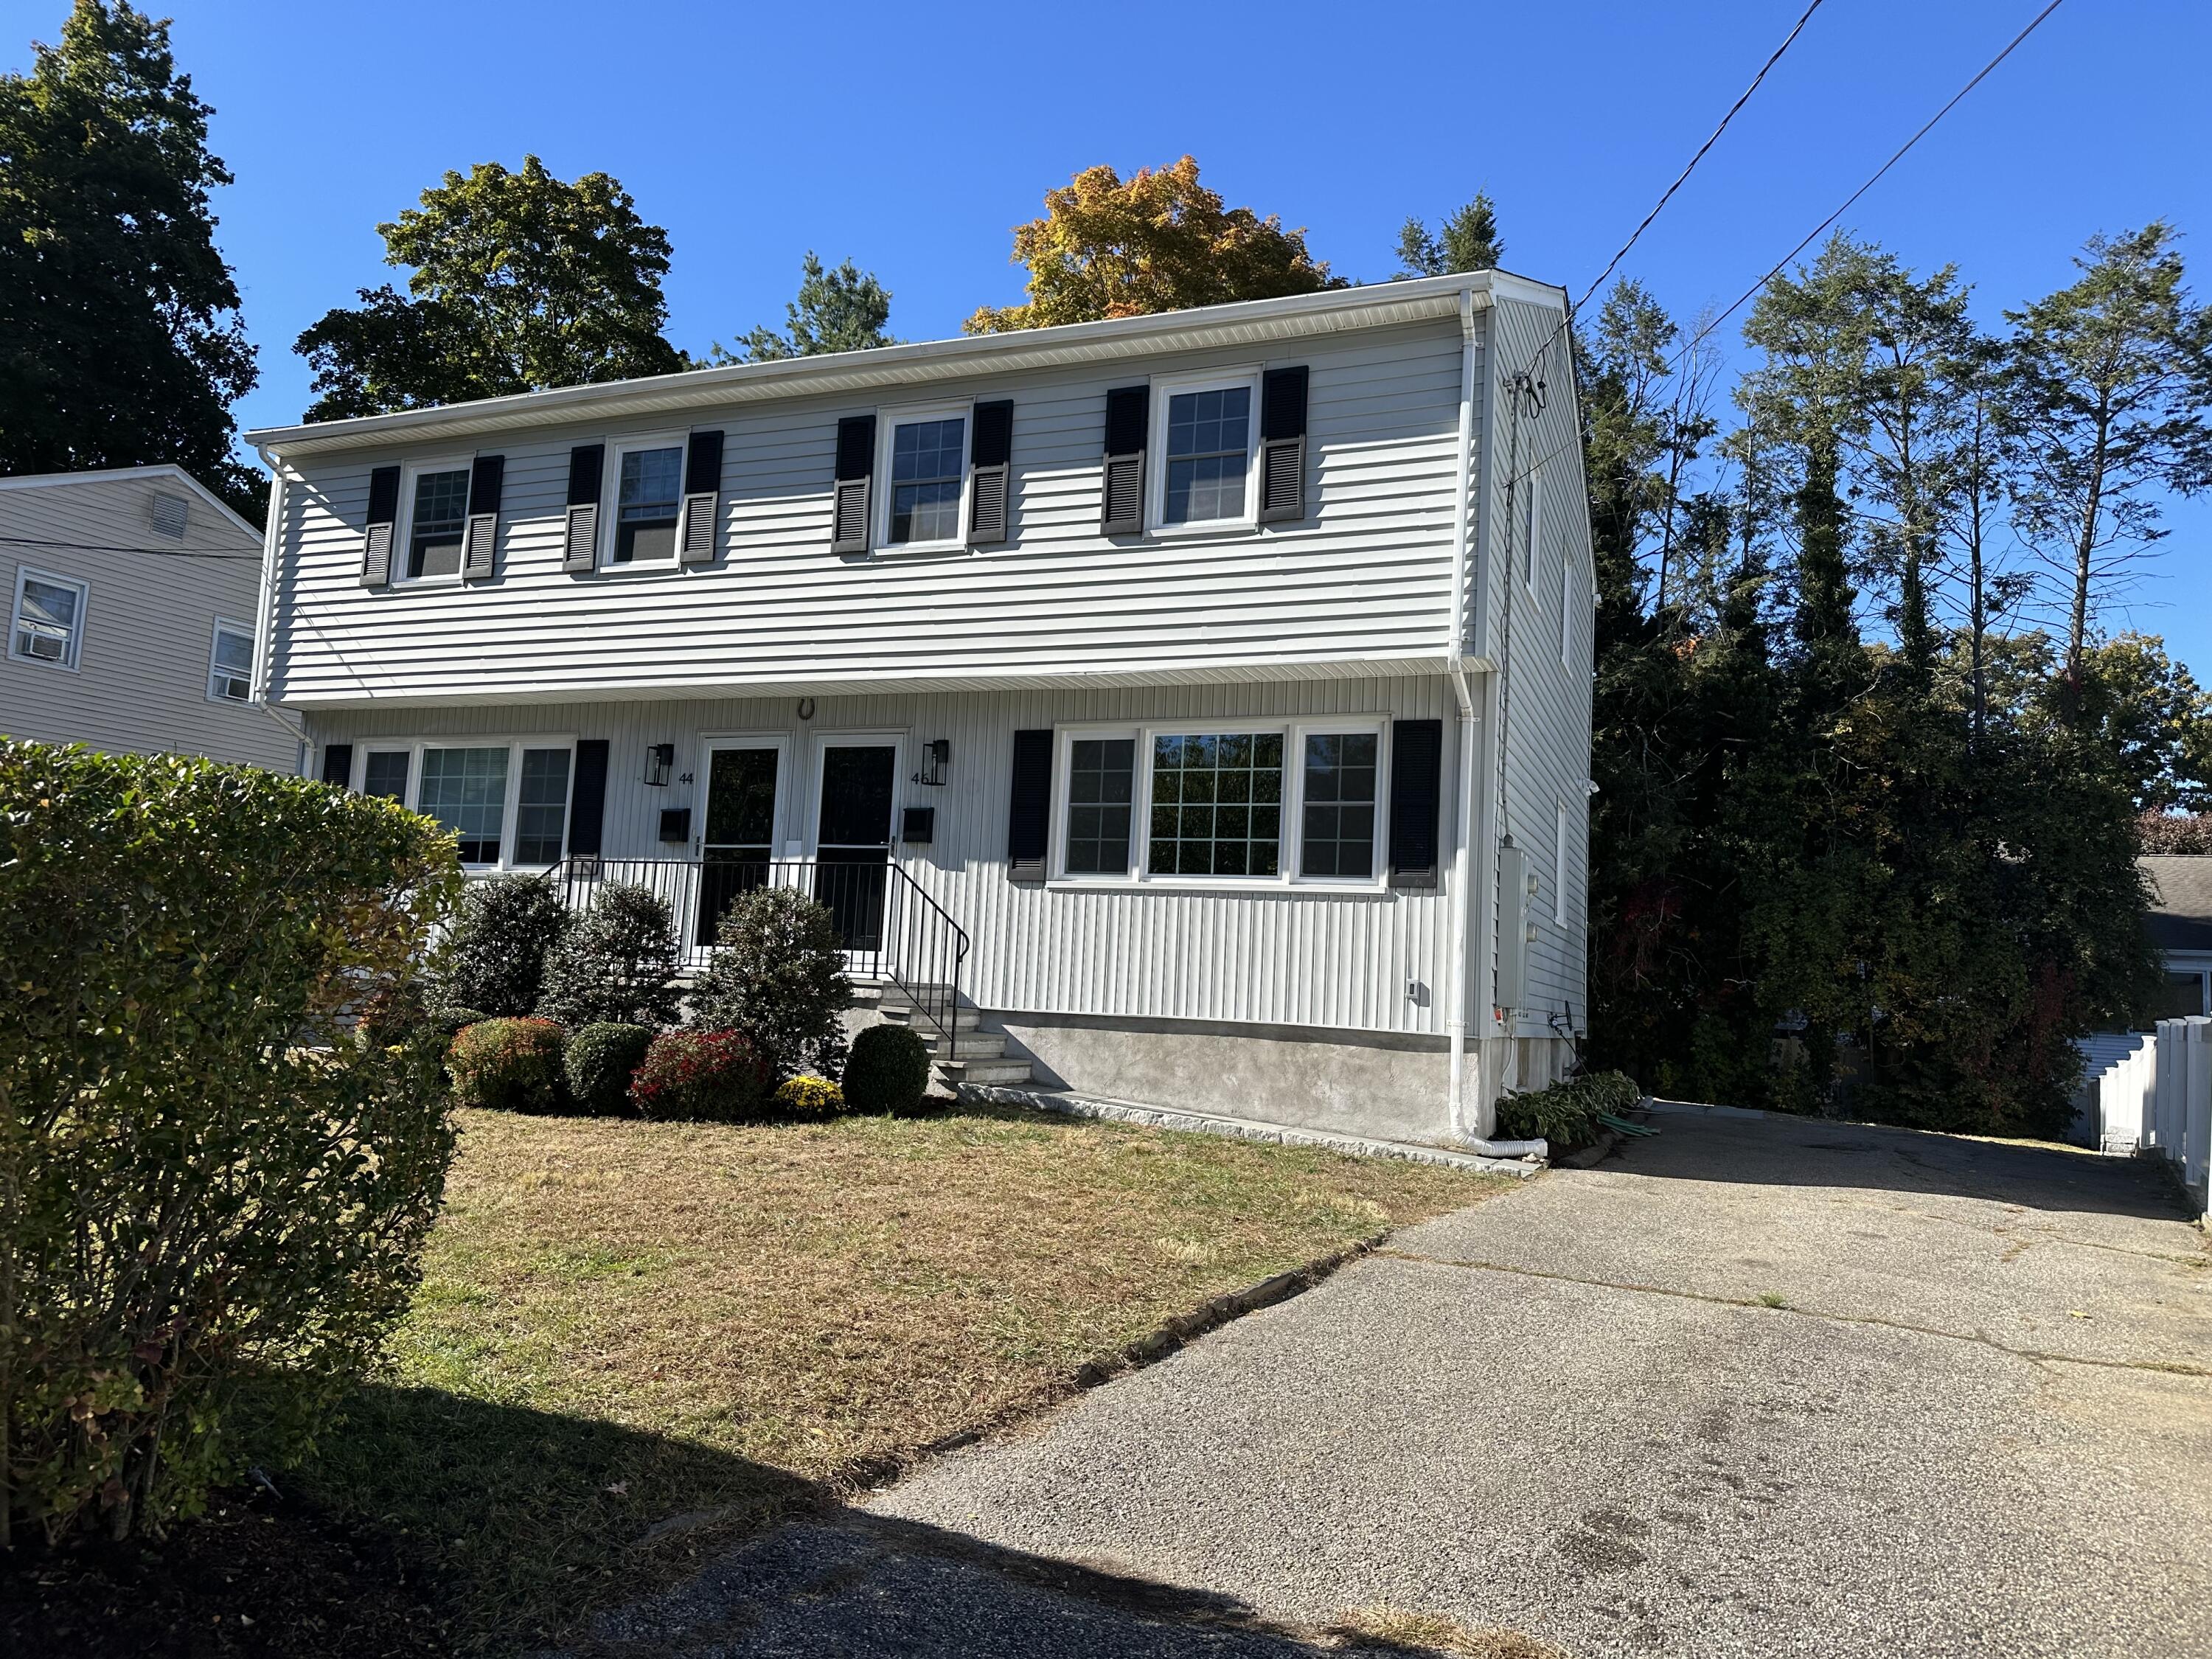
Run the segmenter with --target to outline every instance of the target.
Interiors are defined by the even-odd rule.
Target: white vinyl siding
[[[361,528],[372,466],[404,453],[304,459],[283,493],[276,694],[299,708],[375,701],[496,702],[776,689],[802,695],[896,683],[952,689],[1036,677],[1393,672],[1438,658],[1449,643],[1461,341],[1456,321],[1393,325],[1274,343],[1261,364],[1308,364],[1310,511],[1304,520],[1252,532],[1107,539],[1101,530],[1102,449],[1106,391],[1140,378],[1249,368],[1253,349],[1186,350],[1121,364],[979,374],[944,402],[1012,398],[1013,537],[971,557],[845,561],[830,552],[830,486],[838,418],[878,404],[873,397],[817,396],[691,411],[692,422],[726,432],[718,562],[670,580],[582,581],[560,570],[569,446],[639,436],[599,425],[478,436],[477,447],[506,455],[501,580],[493,587],[376,591],[360,586]]]
[[[301,759],[297,736],[257,704],[210,696],[211,636],[219,617],[249,626],[259,613],[262,538],[166,465],[40,478],[0,479],[0,603],[10,603],[0,656],[0,733],[47,743],[80,742],[106,752],[186,753],[294,773]],[[25,568],[85,586],[89,603],[75,674],[15,655],[14,598]],[[155,522],[157,496],[190,500],[179,533],[169,536]]]

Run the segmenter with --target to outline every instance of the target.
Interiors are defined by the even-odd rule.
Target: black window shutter
[[[324,746],[321,781],[342,788],[349,787],[351,780],[354,744],[332,743]]]
[[[464,573],[468,579],[488,579],[495,574],[496,539],[503,485],[504,457],[501,455],[479,455],[473,460],[465,533]]]
[[[573,573],[588,573],[596,567],[599,513],[605,461],[604,443],[572,447],[567,494],[567,517],[562,570]]]
[[[872,415],[842,417],[838,423],[833,504],[833,552],[842,554],[866,553],[869,548],[870,486],[875,443],[876,417]]]
[[[1045,880],[1050,817],[1052,756],[1054,735],[1051,729],[1018,730],[1014,732],[1008,847],[1010,880],[1035,884]]]
[[[1261,483],[1257,517],[1260,522],[1297,520],[1304,516],[1304,492],[1309,371],[1305,365],[1267,370],[1263,376],[1261,430]]]
[[[1395,888],[1433,888],[1437,885],[1442,724],[1441,720],[1395,720],[1391,727],[1392,748],[1389,840],[1390,885]]]
[[[401,479],[401,468],[395,465],[375,468],[371,473],[363,548],[363,560],[361,580],[364,586],[384,586],[390,579],[390,568]]]
[[[579,739],[575,746],[575,772],[571,793],[567,851],[569,857],[598,857],[602,850],[604,811],[611,744],[605,739]]]
[[[1110,389],[1107,394],[1104,444],[1103,531],[1108,535],[1140,533],[1144,524],[1144,477],[1150,395],[1148,386]]]
[[[709,564],[714,556],[714,535],[722,468],[724,434],[720,430],[693,432],[690,438],[684,487],[683,524],[679,537],[679,563]]]
[[[976,404],[974,408],[971,447],[971,544],[1003,543],[1009,534],[1012,404],[1009,399]]]

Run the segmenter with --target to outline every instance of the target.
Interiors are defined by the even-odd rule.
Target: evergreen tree
[[[1398,252],[1401,263],[1400,277],[1429,276],[1497,269],[1502,262],[1505,246],[1498,234],[1494,204],[1486,193],[1479,191],[1473,199],[1446,217],[1433,234],[1423,221],[1409,216],[1401,230]]]
[[[33,473],[171,462],[184,467],[257,521],[264,510],[265,486],[233,458],[232,404],[256,383],[254,354],[245,336],[233,274],[216,248],[210,195],[232,177],[207,146],[210,110],[175,68],[166,21],[154,21],[121,0],[76,0],[57,46],[37,45],[31,72],[0,76],[0,473]]]
[[[595,172],[568,184],[552,175],[535,155],[526,155],[520,172],[483,162],[465,176],[453,171],[395,221],[378,226],[391,265],[411,268],[406,297],[388,286],[359,290],[360,307],[334,309],[300,336],[294,349],[311,361],[318,397],[306,418],[331,419],[574,385],[672,373],[690,365],[662,336],[667,313],[661,284],[671,263],[667,234],[639,217],[632,198],[611,175]]]
[[[835,270],[826,270],[811,249],[804,257],[801,283],[795,301],[787,306],[787,327],[781,331],[761,325],[741,337],[734,349],[714,344],[709,358],[718,363],[769,361],[826,353],[872,349],[899,343],[887,331],[891,296],[872,272],[861,272],[849,258]]]

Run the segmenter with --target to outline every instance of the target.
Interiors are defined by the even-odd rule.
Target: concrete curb
[[[1527,1178],[1545,1166],[1531,1161],[1493,1158],[1441,1146],[1342,1135],[1257,1121],[1188,1112],[1057,1091],[1025,1090],[997,1085],[962,1084],[957,1097],[964,1103],[1004,1106],[1180,1131],[1218,1134],[1273,1144],[1313,1147],[1355,1156],[1379,1157]]]

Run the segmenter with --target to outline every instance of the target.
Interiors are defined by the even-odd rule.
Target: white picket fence
[[[2085,1115],[2094,1113],[2094,1143],[2106,1153],[2155,1155],[2176,1165],[2195,1211],[2212,1225],[2207,1187],[2212,1187],[2212,1018],[2200,1016],[2160,1021],[2154,1032],[2134,1047],[2108,1059],[2084,1085]]]

